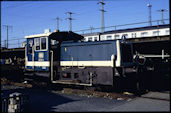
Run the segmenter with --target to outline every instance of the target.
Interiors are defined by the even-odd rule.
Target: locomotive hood
[[[84,38],[83,36],[78,34],[71,31],[67,32],[55,32],[49,35],[49,38],[55,40],[62,42],[63,41],[67,41],[72,40],[76,41],[80,40]]]

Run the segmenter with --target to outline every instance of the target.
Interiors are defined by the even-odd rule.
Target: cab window
[[[46,49],[46,38],[41,38],[41,49]]]
[[[35,40],[35,44],[36,50],[40,50],[40,38],[36,38]]]
[[[32,40],[28,40],[28,53],[31,54],[32,54],[32,50],[33,42]]]
[[[37,51],[46,50],[47,48],[47,46],[46,37],[41,37],[39,38],[35,38],[35,50]]]

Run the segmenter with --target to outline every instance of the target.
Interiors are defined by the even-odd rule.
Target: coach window
[[[136,33],[132,33],[132,38],[136,38]]]
[[[103,35],[101,35],[101,40],[105,40],[105,36]]]
[[[148,36],[148,32],[142,32],[141,35],[142,37],[147,36]]]
[[[97,37],[94,37],[94,41],[97,41]]]
[[[115,39],[119,39],[121,37],[119,35],[115,35]]]
[[[36,50],[40,50],[40,38],[35,38],[35,44]]]
[[[46,49],[46,38],[41,38],[41,48],[42,50]]]
[[[111,40],[113,38],[111,36],[107,36],[107,40]]]
[[[90,37],[89,36],[88,41],[92,41],[92,37]]]
[[[125,38],[128,38],[128,34],[124,34],[121,36],[125,36]]]
[[[153,36],[158,36],[159,35],[159,31],[154,31],[153,34]]]
[[[170,33],[170,30],[166,30],[165,33],[167,35],[171,34]]]

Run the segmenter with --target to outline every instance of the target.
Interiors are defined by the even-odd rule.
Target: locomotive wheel
[[[137,96],[141,96],[141,89],[140,91],[141,87],[140,89],[140,83],[138,81],[136,84],[136,91],[133,93]]]
[[[136,88],[135,95],[139,96],[147,92],[146,91],[145,85],[142,78],[140,77],[139,77],[136,83]]]

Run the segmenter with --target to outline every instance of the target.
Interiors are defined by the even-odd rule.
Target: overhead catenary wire
[[[22,2],[22,4],[17,4],[5,7],[1,7],[2,9],[6,9],[6,8],[10,9],[19,7],[23,7],[24,6],[25,8],[25,5],[32,5],[32,4],[27,2],[27,3]],[[23,5],[23,3],[24,3],[24,4]],[[3,4],[3,6],[4,6],[4,5]]]

